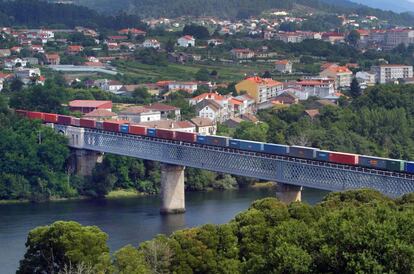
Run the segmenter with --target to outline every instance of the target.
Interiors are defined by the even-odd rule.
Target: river
[[[29,231],[37,226],[49,224],[57,220],[73,220],[85,225],[95,225],[110,235],[108,243],[112,252],[128,244],[137,245],[143,241],[148,240],[161,233],[168,234],[176,230],[197,226],[208,223],[219,224],[225,223],[234,218],[237,213],[247,209],[254,200],[275,195],[275,188],[257,188],[236,190],[186,193],[186,213],[179,215],[160,216],[159,211],[160,199],[155,196],[148,196],[133,198],[98,200],[82,200],[44,203],[36,204],[10,204],[0,205],[0,274],[14,273],[18,267],[19,261],[24,256],[26,238]],[[304,189],[302,198],[306,203],[314,204],[321,200],[328,192],[311,189]]]

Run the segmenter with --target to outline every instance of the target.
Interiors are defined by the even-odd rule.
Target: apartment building
[[[381,84],[393,82],[397,80],[402,79],[412,78],[413,76],[413,68],[412,66],[404,65],[391,65],[387,64],[389,65],[385,65],[375,66],[371,67],[371,72],[375,74],[376,82]]]

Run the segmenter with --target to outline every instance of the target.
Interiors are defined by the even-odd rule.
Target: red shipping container
[[[80,122],[80,127],[91,128],[96,128],[96,122],[95,120],[87,119],[82,119],[81,117]]]
[[[330,152],[329,157],[329,161],[335,163],[343,164],[356,165],[358,164],[359,157],[355,154],[344,153],[336,152]]]
[[[27,116],[28,116],[29,119],[38,119],[43,120],[43,118],[44,114],[41,112],[28,112]]]
[[[175,131],[168,130],[164,129],[157,129],[156,132],[156,137],[166,139],[174,140],[175,138]]]
[[[78,118],[72,117],[71,124],[72,126],[76,126],[79,127],[80,125],[80,119]]]
[[[15,113],[21,116],[22,116],[26,117],[28,113],[28,111],[24,110],[15,110]]]
[[[176,140],[188,142],[196,142],[196,133],[185,132],[177,131],[176,130],[175,138]]]
[[[130,134],[141,135],[145,135],[143,136],[147,135],[147,128],[143,126],[134,125],[130,125],[129,128],[129,132]]]
[[[71,116],[59,115],[58,116],[57,122],[58,124],[67,125],[71,125],[72,121],[72,117]]]
[[[119,132],[120,130],[120,125],[124,123],[120,123],[116,121],[104,121],[103,124],[103,129],[107,131]]]
[[[43,120],[48,123],[57,123],[58,119],[58,115],[57,114],[45,113],[44,112],[44,116]]]

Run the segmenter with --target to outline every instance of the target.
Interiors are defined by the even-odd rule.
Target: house
[[[299,98],[293,94],[289,92],[284,92],[273,99],[271,100],[272,104],[277,105],[289,105],[296,104],[299,102]]]
[[[45,52],[43,46],[41,45],[31,45],[29,48],[30,51],[34,53],[43,53]]]
[[[74,55],[78,54],[84,50],[84,47],[79,45],[69,45],[66,50],[66,53],[73,55]]]
[[[153,110],[149,109],[144,106],[132,106],[120,112],[119,113],[119,118],[125,120],[127,120],[134,123],[157,121],[161,120],[161,115],[160,111]]]
[[[175,82],[170,82],[168,85],[168,90],[171,91],[176,91],[181,90],[189,92],[187,93],[192,93],[196,91],[198,87],[197,82],[177,82],[173,81]]]
[[[74,112],[76,111],[80,112],[84,114],[89,113],[97,109],[104,109],[110,111],[112,111],[112,101],[94,100],[74,100],[69,102],[69,110]]]
[[[361,87],[362,88],[366,88],[366,87],[375,85],[376,81],[376,74],[371,72],[360,71],[356,73],[356,78],[358,81]]]
[[[9,57],[11,54],[11,50],[9,49],[0,49],[0,58]]]
[[[123,92],[119,92],[123,85],[122,83],[116,80],[101,79],[94,81],[94,85],[104,91],[110,92],[116,94],[120,94]]]
[[[15,77],[20,80],[25,84],[27,84],[32,81],[37,77],[40,77],[41,75],[40,69],[38,68],[18,68],[15,72]]]
[[[143,42],[142,47],[147,48],[161,49],[160,48],[161,46],[159,41],[155,39],[147,39]]]
[[[350,87],[353,75],[352,71],[350,71],[347,67],[343,66],[332,65],[324,70],[320,73],[320,77],[324,77],[331,78],[335,80],[335,87],[338,88],[348,88]]]
[[[267,101],[271,98],[277,96],[278,92],[283,88],[283,84],[279,82],[269,78],[263,78],[256,76],[252,77],[249,77],[240,82],[235,86],[236,90],[239,94],[245,92],[254,99],[256,103],[262,103]]]
[[[118,34],[123,35],[130,35],[135,38],[136,37],[141,36],[145,36],[146,34],[146,32],[142,30],[135,28],[125,28],[127,29],[122,29],[118,31]]]
[[[212,120],[208,118],[196,117],[190,120],[196,127],[196,132],[200,134],[207,135],[215,135],[217,130],[217,124]]]
[[[8,70],[11,70],[17,67],[25,67],[27,66],[27,62],[23,59],[19,58],[9,58],[4,60],[4,68]]]
[[[140,125],[152,128],[163,129],[168,129],[176,131],[180,131],[193,133],[196,132],[196,126],[192,123],[188,121],[182,121],[162,120],[158,120],[160,121],[156,121],[142,122],[138,124]]]
[[[207,40],[207,44],[211,46],[216,46],[221,45],[225,42],[224,41],[223,39],[219,39],[214,38]]]
[[[110,120],[117,119],[117,114],[106,109],[96,109],[82,116],[85,118],[92,119],[100,121],[106,120]]]
[[[329,96],[335,93],[335,80],[328,78],[311,78],[293,82],[289,82],[284,85],[288,87],[293,89],[289,90],[294,94],[299,97],[300,100],[306,100],[312,96],[322,98]],[[295,89],[298,90],[299,91],[295,91]]]
[[[46,62],[51,65],[59,65],[60,63],[60,58],[59,54],[55,53],[47,53],[46,55],[45,53]]]
[[[275,70],[282,73],[287,73],[291,74],[293,69],[293,63],[291,61],[287,60],[279,60],[275,62]]]
[[[161,119],[170,119],[177,120],[177,121],[181,120],[181,112],[180,108],[160,103],[154,103],[144,106],[148,109],[156,111],[159,111],[161,115]]]
[[[221,123],[225,121],[229,118],[228,110],[221,105],[215,101],[210,99],[205,99],[198,103],[197,103],[195,107],[196,111],[198,117],[204,118],[208,118],[214,121],[214,122],[218,122]]]
[[[249,49],[240,49],[236,48],[231,50],[231,54],[237,59],[250,59],[254,57],[255,56],[255,52]]]
[[[195,45],[195,38],[193,36],[189,35],[185,35],[185,36],[180,37],[177,41],[178,46],[183,47],[194,47]]]
[[[308,109],[304,111],[304,115],[309,117],[309,118],[313,119],[320,114],[320,113],[319,109]]]
[[[240,124],[240,123],[244,121],[244,120],[238,117],[235,117],[231,118],[227,120],[223,123],[224,125],[230,128],[237,128]]]
[[[341,43],[345,42],[345,35],[341,33],[333,32],[326,32],[322,34],[322,38],[323,40],[331,43],[332,44]]]
[[[371,72],[375,74],[376,82],[382,84],[387,83],[391,83],[401,79],[413,78],[413,66],[404,65],[392,64],[394,65],[387,64],[389,65],[385,65],[373,66],[371,68]]]

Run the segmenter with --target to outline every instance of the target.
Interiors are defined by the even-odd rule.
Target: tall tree
[[[358,80],[355,78],[354,77],[351,83],[350,90],[350,94],[352,98],[357,98],[361,96],[362,95],[362,91],[359,84]]]

